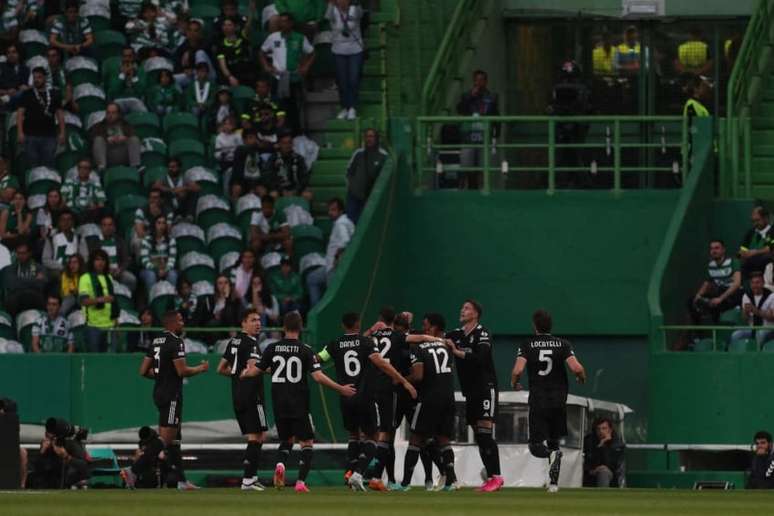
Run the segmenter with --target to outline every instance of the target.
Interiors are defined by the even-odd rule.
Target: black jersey
[[[492,352],[491,333],[479,323],[473,330],[466,334],[464,329],[460,328],[447,333],[446,337],[455,343],[456,347],[465,353],[465,358],[456,358],[457,373],[462,391],[467,396],[483,392],[488,392],[492,387],[497,388],[497,380]]]
[[[411,365],[423,363],[423,378],[417,390],[420,401],[431,399],[438,403],[454,402],[454,377],[451,354],[444,344],[439,342],[424,342],[413,347],[410,354]]]
[[[325,348],[334,361],[338,383],[359,385],[362,379],[373,366],[369,358],[371,354],[380,352],[373,339],[355,334],[347,334],[340,337],[334,342]]]
[[[241,332],[235,337],[230,340],[222,357],[231,366],[232,400],[235,407],[242,407],[255,404],[257,400],[263,400],[263,381],[260,376],[250,378],[240,379],[240,374],[247,366],[249,360],[254,360],[260,364],[261,356],[257,339]]]
[[[549,408],[560,407],[566,404],[568,389],[568,381],[565,366],[566,360],[574,355],[574,351],[569,341],[547,334],[541,334],[530,338],[520,346],[517,357],[527,359],[527,364],[529,387],[529,404],[535,406]]]
[[[307,418],[309,411],[309,397],[308,374],[321,370],[320,364],[314,351],[307,345],[295,339],[285,339],[271,344],[264,350],[259,367],[263,371],[271,370],[272,400],[275,419],[286,419]]]
[[[372,338],[381,356],[394,367],[398,367],[408,354],[408,347],[405,335],[390,328],[385,328],[372,333]],[[370,378],[366,378],[366,384],[368,389],[377,392],[391,391],[393,387],[392,379],[384,372],[376,368],[371,368]]]
[[[186,353],[183,339],[166,330],[161,336],[154,338],[145,356],[153,360],[153,370],[155,383],[154,388],[154,400],[159,404],[166,404],[182,396],[183,379],[178,375],[173,361],[179,359],[185,359]]]

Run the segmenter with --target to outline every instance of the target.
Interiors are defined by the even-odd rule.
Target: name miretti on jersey
[[[274,349],[277,352],[298,353],[300,351],[300,347],[297,345],[276,345]]]
[[[562,341],[550,340],[545,341],[541,340],[542,341],[532,341],[529,346],[533,348],[540,347],[546,347],[561,348],[563,345]]]

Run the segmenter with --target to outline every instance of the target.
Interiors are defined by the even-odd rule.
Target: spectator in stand
[[[131,252],[132,256],[139,257],[141,253],[142,243],[144,239],[149,233],[151,229],[151,222],[160,216],[165,216],[170,224],[173,216],[164,206],[161,189],[152,188],[148,195],[148,205],[143,208],[138,208],[135,213],[133,230],[130,242]]]
[[[186,325],[197,326],[199,323],[196,318],[198,305],[197,297],[193,293],[191,282],[182,275],[177,282],[177,294],[174,300],[174,308],[182,314]]]
[[[249,127],[259,125],[264,116],[264,112],[269,106],[275,115],[278,109],[271,95],[271,82],[266,76],[261,76],[256,80],[255,87],[255,95],[248,106],[247,113],[242,114],[242,119],[249,123]]]
[[[55,169],[55,159],[57,144],[64,145],[66,140],[64,114],[61,95],[58,90],[54,90],[46,85],[47,71],[42,67],[36,67],[33,71],[33,88],[24,91],[19,102],[19,107],[17,111],[17,142],[24,146],[24,152],[31,167],[43,166]]]
[[[312,39],[318,29],[318,22],[322,20],[324,16],[326,7],[326,0],[275,0],[274,5],[276,14],[269,21],[269,27],[278,27],[278,30],[282,30],[283,22],[283,18],[286,14],[292,17],[299,25],[299,31],[310,39]]]
[[[216,98],[208,114],[208,126],[211,132],[216,132],[222,123],[230,116],[239,117],[238,111],[233,101],[231,92],[229,86],[220,86],[216,94]]]
[[[217,58],[220,75],[220,81],[227,84],[231,87],[254,84],[257,70],[251,52],[247,29],[239,30],[232,19],[225,19],[222,24],[223,36],[217,46]]]
[[[280,100],[283,111],[287,112],[291,126],[295,129],[303,129],[300,119],[300,108],[299,104],[303,98],[303,81],[315,59],[314,48],[306,37],[299,33],[294,31],[294,20],[292,15],[287,12],[280,14],[280,30],[269,35],[261,46],[260,61],[265,71],[273,77],[273,96]]]
[[[61,300],[61,314],[65,316],[69,315],[74,309],[79,308],[79,281],[81,276],[86,273],[85,261],[80,255],[76,254],[68,258],[66,262],[66,266],[61,275],[59,293]]]
[[[328,202],[328,214],[333,224],[326,253],[326,271],[329,272],[333,269],[335,260],[338,252],[346,248],[351,240],[355,230],[354,224],[344,212],[344,205],[341,199],[335,198]]]
[[[710,260],[708,265],[706,278],[693,298],[688,301],[688,307],[693,325],[701,324],[702,315],[709,314],[714,324],[718,322],[721,312],[737,307],[742,299],[740,266],[738,260],[727,256],[724,242],[720,240],[711,240],[710,245]]]
[[[587,487],[624,487],[625,483],[624,457],[625,445],[614,429],[611,421],[604,417],[596,420],[593,425],[593,432],[587,435],[584,440],[584,460],[583,464],[584,476],[583,484]]]
[[[746,489],[774,489],[774,450],[772,450],[772,435],[767,431],[758,431],[754,437],[754,451],[747,483]]]
[[[349,219],[356,224],[360,218],[366,202],[381,171],[388,156],[387,152],[379,146],[379,135],[376,129],[370,128],[364,132],[364,146],[353,153],[346,171],[347,181],[347,191],[346,212]]]
[[[335,58],[336,76],[342,110],[336,118],[352,120],[357,118],[356,107],[358,103],[359,90],[365,51],[365,46],[360,29],[360,25],[363,12],[359,5],[353,5],[352,0],[328,0],[328,6],[325,17],[329,20],[332,32],[332,52]]]
[[[210,302],[209,300],[205,308],[208,313],[208,317],[204,318],[209,326],[222,327],[232,327],[239,326],[242,311],[244,307],[242,299],[238,298],[228,277],[224,275],[220,275],[216,278],[215,289],[215,294]]]
[[[276,210],[274,197],[266,195],[261,198],[261,210],[253,213],[250,222],[250,245],[257,256],[265,252],[282,250],[289,255],[292,251],[292,239],[289,226],[283,213]]]
[[[234,154],[234,161],[233,170],[230,180],[230,194],[233,199],[237,199],[244,194],[253,192],[262,197],[269,193],[265,183],[264,162],[265,150],[261,146],[255,129],[252,128],[242,131],[243,145],[237,148]]]
[[[678,55],[674,62],[675,71],[680,74],[688,73],[698,75],[710,75],[712,70],[713,61],[710,57],[709,48],[708,44],[704,41],[704,37],[701,29],[697,26],[690,28],[688,40],[678,46]]]
[[[83,308],[86,321],[84,333],[87,351],[92,352],[98,352],[115,351],[111,343],[112,339],[107,330],[114,327],[120,311],[115,299],[112,279],[108,273],[108,257],[103,250],[99,249],[90,254],[88,272],[82,275],[79,281],[79,291],[80,303]]]
[[[638,32],[636,26],[629,26],[624,33],[623,42],[617,46],[615,58],[615,67],[618,73],[623,75],[634,76],[639,73],[640,67],[640,46]]]
[[[46,200],[46,204],[37,211],[35,218],[35,225],[40,243],[39,249],[42,253],[43,242],[47,239],[51,237],[54,230],[54,222],[58,217],[59,213],[66,208],[63,197],[60,192],[56,187],[51,187],[47,193]]]
[[[18,242],[15,249],[16,260],[3,270],[2,284],[6,294],[5,299],[5,307],[12,316],[28,309],[39,309],[43,307],[44,303],[43,293],[45,289],[46,281],[44,270],[33,258],[30,246],[26,241]]]
[[[221,14],[213,20],[213,27],[215,40],[219,41],[223,39],[224,35],[223,25],[226,20],[230,21],[234,24],[235,30],[239,33],[248,29],[249,23],[249,18],[239,13],[238,4],[236,0],[223,0],[221,3]],[[252,17],[255,7],[255,1],[250,1],[249,11]]]
[[[160,179],[153,184],[153,188],[157,189],[161,191],[166,205],[166,209],[178,215],[193,215],[198,192],[202,189],[196,182],[186,180],[182,174],[182,164],[179,158],[173,157],[168,159],[168,172],[164,178]]]
[[[232,174],[230,170],[234,165],[236,150],[244,145],[241,134],[236,131],[236,119],[233,117],[229,117],[221,125],[215,141],[215,150],[214,155],[219,164],[220,169],[224,176],[224,182],[229,185]]]
[[[746,234],[739,252],[743,275],[747,276],[754,271],[764,271],[766,267],[771,261],[772,242],[774,239],[774,233],[769,219],[770,217],[767,209],[761,206],[755,206],[752,211],[751,218],[753,226]]]
[[[309,180],[309,172],[304,158],[293,150],[293,138],[291,134],[285,133],[279,136],[276,152],[266,165],[267,173],[266,185],[270,192],[276,196],[280,194],[287,196],[302,196],[311,201],[311,193],[307,188]]]
[[[207,68],[207,77],[210,82],[215,83],[217,76],[212,58],[208,49],[208,44],[204,37],[203,21],[199,19],[192,19],[187,22],[185,33],[185,38],[182,44],[178,46],[173,57],[173,61],[175,64],[175,79],[179,87],[184,88],[192,81],[194,74],[194,69],[203,63]]]
[[[170,55],[170,40],[169,35],[170,29],[165,18],[159,16],[158,9],[156,5],[146,0],[141,6],[139,18],[127,22],[125,29],[126,33],[130,36],[131,45],[143,60],[153,54],[166,56]]]
[[[76,179],[67,179],[62,186],[61,193],[66,205],[70,208],[77,217],[79,224],[98,221],[104,209],[106,201],[106,196],[104,191],[99,183],[95,183],[90,180],[92,169],[91,162],[86,158],[82,158],[77,165],[77,172],[78,174]]]
[[[250,248],[242,251],[239,261],[230,271],[230,281],[237,296],[248,301],[248,295],[250,290],[252,278],[256,276],[260,276],[261,272],[260,266],[256,260],[255,254]]]
[[[111,10],[114,17],[114,22],[113,26],[115,31],[123,32],[128,22],[137,18],[140,16],[143,0],[117,0],[117,11],[114,6]]]
[[[148,92],[146,98],[146,105],[149,111],[155,113],[162,119],[168,114],[179,111],[179,107],[181,102],[181,95],[175,83],[172,74],[169,70],[160,70],[158,77],[158,84],[151,88]]]
[[[744,292],[740,307],[742,316],[751,327],[774,327],[774,317],[767,317],[770,315],[774,316],[774,297],[769,289],[765,288],[763,275],[758,271],[751,273],[749,281],[749,290]],[[731,336],[731,340],[738,340],[756,338],[759,348],[774,335],[774,328],[766,329],[744,329],[734,331]]]
[[[59,353],[66,352],[71,353],[75,352],[75,341],[68,322],[60,313],[60,298],[56,295],[49,295],[47,299],[45,312],[41,316],[33,325],[31,335],[31,351],[35,353],[46,352],[54,352]]]
[[[109,259],[109,272],[113,280],[118,282],[128,287],[130,291],[135,291],[137,282],[133,273],[129,270],[130,260],[128,249],[123,239],[116,233],[116,225],[114,216],[110,214],[103,214],[100,220],[100,231],[99,238],[83,239],[80,246],[80,254],[85,258],[89,256],[95,249],[102,249],[107,255]]]
[[[11,175],[9,168],[7,159],[0,157],[0,208],[8,207],[15,193],[19,188],[19,182],[15,175]]]
[[[0,63],[0,105],[9,110],[17,109],[16,108],[22,93],[29,88],[28,83],[30,75],[29,69],[21,61],[18,43],[12,42],[6,49],[6,59],[4,63]]]
[[[10,205],[0,211],[0,242],[10,249],[14,248],[19,241],[26,240],[31,237],[32,223],[32,214],[27,207],[25,195],[17,191],[14,195]]]
[[[141,312],[139,317],[143,330],[139,332],[130,332],[127,337],[127,351],[131,353],[134,352],[146,352],[150,347],[153,340],[157,335],[158,333],[147,330],[153,326],[153,315],[150,308],[146,308]]]
[[[275,326],[279,325],[280,308],[276,297],[273,295],[269,286],[261,275],[253,275],[248,293],[249,299],[247,304],[247,308],[257,310],[261,317],[262,326]]]
[[[148,111],[143,100],[146,89],[146,78],[144,70],[136,60],[136,54],[131,46],[122,48],[120,70],[117,75],[111,74],[108,78],[105,85],[107,96],[110,100],[118,104],[121,110],[128,113],[133,112],[142,112]]]
[[[117,103],[113,102],[107,105],[105,112],[105,119],[94,126],[90,131],[93,160],[101,174],[105,168],[119,165],[124,166],[139,167],[141,163],[141,144],[132,127],[122,119],[121,110]]]
[[[272,292],[277,296],[280,304],[280,313],[283,318],[286,313],[294,311],[302,312],[302,307],[304,292],[302,280],[299,274],[293,270],[291,260],[287,257],[283,257],[281,261],[280,272],[271,276],[270,279]]]
[[[184,93],[184,106],[185,110],[194,114],[200,121],[200,125],[203,125],[203,121],[210,110],[214,102],[216,85],[214,81],[210,80],[208,72],[208,66],[206,62],[200,62],[196,64],[195,79],[190,83]]]
[[[51,27],[49,35],[49,44],[54,47],[63,51],[70,57],[81,55],[90,57],[93,55],[92,48],[94,41],[94,35],[88,18],[79,15],[79,4],[77,0],[68,0],[65,6],[65,12],[63,16],[58,17]]]
[[[256,131],[257,129],[258,146],[261,152],[261,163],[267,163],[274,153],[276,149],[278,141],[278,135],[277,116],[283,113],[276,110],[276,106],[271,103],[265,103],[257,107],[257,121],[251,124]]]
[[[73,230],[74,226],[74,214],[68,208],[61,211],[57,220],[57,230],[45,243],[42,256],[42,261],[43,265],[47,271],[50,279],[58,281],[61,273],[64,269],[68,258],[78,253],[80,243],[80,239],[77,233]]]
[[[64,69],[62,65],[62,57],[60,51],[54,47],[49,47],[46,52],[47,64],[47,74],[46,83],[49,88],[58,89],[62,95],[62,104],[65,110],[73,112],[79,111],[73,100],[73,89],[72,85],[68,80]],[[32,78],[30,76],[29,85],[32,86]]]
[[[458,115],[475,117],[486,116],[499,116],[498,99],[497,94],[488,90],[488,74],[482,70],[475,70],[473,74],[473,87],[468,91],[464,93],[457,106]],[[481,167],[484,149],[474,148],[463,148],[460,154],[460,166],[465,167]],[[468,144],[484,144],[484,134],[483,125],[472,122],[466,126],[464,142]],[[468,172],[463,179],[462,186],[471,189],[479,189],[482,184],[482,172]],[[500,129],[495,123],[492,127],[492,137],[497,138]]]
[[[166,280],[174,286],[177,282],[177,272],[175,268],[177,257],[177,248],[175,239],[169,236],[167,217],[158,215],[153,222],[153,231],[143,239],[141,258],[142,269],[139,274],[148,291],[158,280]]]

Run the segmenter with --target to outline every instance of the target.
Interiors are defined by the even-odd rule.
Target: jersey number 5
[[[272,376],[272,383],[298,383],[301,381],[302,373],[302,364],[300,358],[296,356],[292,356],[286,359],[285,357],[276,354],[273,358],[274,367],[273,368],[274,372]]]
[[[540,362],[545,362],[547,367],[543,370],[541,370],[537,373],[541,376],[545,376],[549,375],[552,370],[553,364],[552,353],[553,355],[553,350],[546,350],[544,349],[539,351],[539,356],[538,358]]]

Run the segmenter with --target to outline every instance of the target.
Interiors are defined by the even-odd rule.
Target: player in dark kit
[[[256,310],[248,310],[243,315],[241,324],[242,332],[230,340],[218,365],[217,373],[231,378],[233,408],[241,433],[247,437],[247,444],[244,457],[244,471],[241,490],[263,491],[264,487],[259,483],[256,475],[262,446],[268,429],[263,402],[263,378],[257,377],[241,379],[240,375],[250,361],[254,364],[259,362],[261,357],[257,339],[261,326],[260,316]]]
[[[318,355],[323,362],[333,358],[338,382],[357,385],[358,394],[352,397],[341,397],[340,401],[344,427],[350,433],[347,453],[349,472],[344,478],[353,490],[364,491],[363,475],[375,454],[378,422],[376,408],[368,393],[370,385],[376,383],[380,374],[385,374],[406,391],[410,399],[416,399],[417,393],[413,386],[385,359],[380,355],[378,346],[373,339],[360,335],[360,316],[355,313],[347,313],[341,318],[345,334],[324,348]]]
[[[559,447],[559,439],[567,434],[566,402],[568,393],[568,382],[564,364],[574,373],[579,383],[584,383],[586,379],[585,370],[575,356],[572,346],[568,341],[551,335],[552,321],[550,314],[543,310],[537,310],[532,317],[535,335],[521,345],[512,373],[511,382],[514,389],[520,389],[519,381],[526,366],[528,371],[529,393],[529,449],[533,456],[540,458],[549,458],[549,492],[557,492],[562,453]]]
[[[404,462],[404,473],[400,490],[409,490],[414,469],[420,454],[420,449],[428,438],[434,437],[439,447],[445,478],[444,491],[452,491],[458,489],[454,467],[454,453],[449,441],[453,434],[455,409],[453,364],[451,354],[444,343],[436,340],[420,343],[413,347],[410,354],[411,368],[410,381],[418,386],[418,401],[411,420],[411,435]],[[427,314],[426,318],[430,324],[430,332],[433,337],[439,338],[444,336],[445,322],[440,314]]]
[[[184,342],[180,336],[184,326],[183,316],[179,312],[171,311],[164,315],[164,334],[154,339],[139,369],[140,375],[154,380],[153,400],[159,412],[159,435],[165,446],[164,453],[168,467],[165,482],[168,487],[176,486],[182,490],[199,489],[185,479],[183,469],[180,445],[180,432],[182,420],[183,398],[183,378],[195,376],[208,370],[208,364],[205,360],[195,367],[189,367],[184,360],[186,356]],[[121,471],[127,487],[133,488],[135,480],[135,475],[130,467]]]
[[[310,347],[298,340],[302,329],[302,318],[298,312],[290,312],[284,316],[283,325],[285,334],[283,340],[269,345],[264,351],[258,366],[250,361],[239,377],[248,378],[271,371],[272,399],[275,421],[280,442],[279,449],[279,460],[275,468],[274,479],[274,486],[278,488],[284,487],[285,467],[294,443],[294,439],[300,443],[301,449],[298,480],[295,485],[295,492],[309,492],[305,480],[309,472],[313,455],[314,431],[311,418],[307,375],[311,375],[315,381],[336,391],[343,396],[351,397],[357,393],[353,385],[339,385],[323,373],[316,355]]]
[[[447,345],[456,358],[457,372],[463,394],[466,400],[466,419],[469,426],[473,427],[475,438],[486,473],[486,481],[478,490],[484,492],[493,492],[501,489],[504,483],[500,469],[499,450],[493,436],[494,426],[498,411],[499,393],[492,352],[491,336],[488,330],[480,324],[482,306],[474,300],[469,299],[464,302],[460,311],[460,322],[463,326],[447,334]]]

